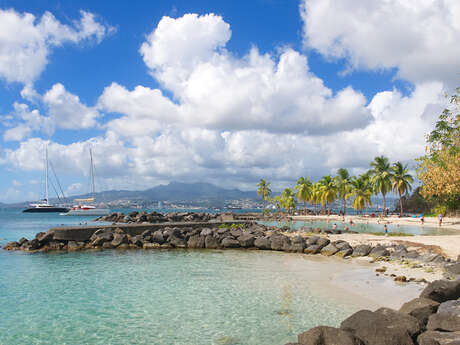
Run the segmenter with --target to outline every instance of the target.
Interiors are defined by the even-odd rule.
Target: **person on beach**
[[[352,219],[351,218],[349,222],[352,227],[353,225],[354,224]]]
[[[337,230],[337,225],[335,222],[333,225],[333,230]]]
[[[438,226],[440,227],[442,224],[442,219],[443,221],[442,216],[442,214],[439,214],[438,217]]]
[[[422,225],[424,225],[424,217],[425,216],[421,215],[420,220]]]
[[[349,228],[346,224],[344,227],[344,231],[348,231],[349,229]]]
[[[388,228],[386,223],[384,226],[384,232],[385,236],[388,236]]]

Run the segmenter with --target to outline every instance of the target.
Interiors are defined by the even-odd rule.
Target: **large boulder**
[[[367,345],[414,345],[413,339],[422,329],[422,325],[415,317],[386,308],[381,308],[374,312],[367,310],[361,310],[352,315],[341,323],[341,329],[352,333],[363,341]]]
[[[322,247],[320,245],[314,244],[313,244],[304,249],[304,253],[307,254],[317,254],[321,251]]]
[[[271,242],[269,238],[263,237],[258,237],[260,238],[256,238],[254,242],[254,246],[260,249],[267,250],[271,249]]]
[[[233,238],[227,237],[223,239],[221,243],[224,248],[236,248],[240,247],[239,241]]]
[[[447,301],[440,304],[437,313],[430,316],[428,320],[427,328],[428,330],[449,331],[460,331],[460,300],[450,300],[452,301]]]
[[[247,233],[243,233],[242,235],[237,238],[241,247],[246,248],[252,247],[254,246],[255,236],[251,234]]]
[[[410,315],[416,318],[424,324],[426,324],[430,315],[436,313],[437,309],[438,309],[439,303],[435,301],[425,298],[416,298],[412,300],[403,304],[399,311]]]
[[[427,298],[441,303],[446,301],[460,298],[460,280],[453,281],[441,280],[436,280],[426,286],[419,297]]]
[[[390,252],[384,247],[379,245],[373,248],[368,255],[373,258],[384,257],[390,256]]]
[[[189,248],[200,249],[205,247],[205,237],[198,235],[193,235],[188,239],[187,243],[187,247]]]
[[[330,240],[324,237],[319,237],[317,241],[316,240],[316,244],[320,246],[322,248],[326,247],[328,244],[329,246]]]
[[[372,247],[366,244],[360,244],[353,248],[353,251],[352,256],[355,257],[367,256],[371,251],[372,249]]]
[[[168,239],[169,245],[170,243],[173,247],[180,248],[184,248],[186,247],[186,243],[185,239],[175,234],[172,234]]]
[[[420,345],[460,345],[460,332],[446,332],[432,331],[428,331],[419,335],[416,342]]]
[[[213,235],[209,235],[205,237],[205,248],[210,249],[215,249],[220,248],[220,245],[218,239],[212,236]]]
[[[201,230],[200,235],[205,237],[206,236],[211,235],[213,234],[213,230],[209,228],[205,228]]]
[[[365,345],[362,341],[349,332],[336,328],[324,326],[318,326],[298,335],[298,343],[301,345]]]
[[[152,235],[152,242],[160,244],[162,244],[166,241],[165,240],[164,236],[161,230],[156,230]]]
[[[460,276],[460,262],[456,262],[456,263],[450,265],[446,265],[444,268],[446,272],[450,275],[455,276]]]
[[[321,238],[318,236],[311,236],[306,239],[306,243],[307,247],[311,245],[317,244],[317,241]]]
[[[339,250],[335,255],[343,258],[349,256],[353,253],[353,250],[350,246],[349,248],[344,248]]]
[[[52,231],[48,231],[46,232],[41,232],[36,235],[36,239],[42,244],[46,244],[53,240],[54,232]]]
[[[271,249],[279,251],[284,250],[285,247],[291,244],[288,237],[283,235],[277,235],[275,236],[271,236],[270,241],[271,239]]]
[[[127,244],[129,243],[128,238],[126,234],[119,233],[115,233],[111,242],[111,244],[115,247],[117,247],[122,244]]]
[[[330,244],[321,249],[321,254],[327,256],[331,256],[335,254],[340,250],[332,244]]]
[[[130,243],[138,247],[142,247],[143,245],[143,239],[141,235],[135,235],[137,236],[132,236],[130,239]]]

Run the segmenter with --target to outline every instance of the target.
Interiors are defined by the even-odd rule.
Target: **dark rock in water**
[[[205,248],[210,249],[215,249],[220,248],[220,243],[219,245],[218,239],[210,235],[209,235],[205,237]]]
[[[75,251],[80,250],[84,248],[84,242],[82,245],[82,242],[70,241],[69,241],[67,245],[67,249],[70,251]]]
[[[318,236],[311,236],[309,237],[308,237],[306,241],[307,247],[311,245],[317,244],[317,241],[321,238]]]
[[[30,251],[39,249],[41,246],[40,242],[36,239],[33,239],[33,240],[26,242],[23,244],[22,248],[24,248],[24,250],[28,250]]]
[[[102,244],[102,248],[107,249],[112,249],[114,248],[112,244],[110,243],[112,242],[105,242]]]
[[[306,332],[298,335],[298,343],[302,345],[365,345],[362,341],[349,332],[336,328],[324,326],[320,326],[311,329]]]
[[[431,315],[428,320],[427,328],[428,330],[451,331],[460,331],[460,300],[450,300],[440,304],[436,314]]]
[[[168,238],[168,243],[177,248],[185,248],[186,246],[186,244],[185,239],[174,234]]]
[[[222,239],[222,243],[221,243],[224,248],[236,248],[240,247],[239,241],[232,238],[227,238],[229,237]]]
[[[371,246],[364,244],[360,244],[362,245],[357,245],[357,246],[353,248],[353,252],[352,255],[353,257],[357,257],[366,256],[371,252],[372,248]]]
[[[441,303],[446,301],[460,298],[460,280],[455,281],[437,280],[427,285],[419,297],[427,298]]]
[[[138,247],[142,247],[143,246],[143,242],[142,237],[141,235],[135,235],[137,236],[132,236],[130,240],[131,244],[132,244]]]
[[[352,333],[359,338],[366,344],[373,345],[414,345],[412,338],[422,331],[422,325],[415,317],[386,308],[381,308],[374,312],[367,310],[362,310],[357,312],[345,320],[341,324],[341,329]]]
[[[19,244],[19,246],[22,246],[25,242],[29,241],[24,237],[23,237],[17,242],[15,242]],[[10,243],[12,243],[11,241]]]
[[[246,248],[252,247],[254,246],[255,236],[251,235],[253,234],[249,234],[245,233],[247,234],[243,234],[237,238],[241,247]]]
[[[428,331],[419,335],[416,342],[420,345],[460,345],[460,332],[446,332],[432,331]]]
[[[200,249],[205,247],[205,237],[198,235],[194,235],[190,237],[187,242],[187,247],[189,248]]]
[[[403,304],[399,311],[410,315],[416,318],[424,324],[426,324],[429,316],[432,314],[436,313],[437,309],[438,309],[439,303],[430,299],[424,298],[416,298],[412,300]]]
[[[338,252],[340,250],[333,245],[334,244],[330,244],[321,249],[321,254],[327,256],[331,256]]]
[[[317,254],[321,251],[322,247],[320,245],[314,244],[313,244],[304,249],[304,253],[307,254]]]
[[[390,256],[390,253],[385,247],[381,246],[377,246],[373,248],[368,255],[371,257],[377,258],[380,257],[385,257]]]
[[[271,240],[265,237],[259,237],[261,238],[256,238],[254,242],[254,246],[260,249],[268,250],[271,249]]]
[[[21,246],[18,242],[14,241],[10,241],[12,242],[8,242],[4,247],[5,250],[12,250],[19,249],[20,245]],[[26,238],[26,241],[23,242],[23,244],[28,241],[27,240]]]
[[[42,244],[46,244],[53,240],[54,233],[51,231],[47,231],[49,232],[41,232],[36,235],[36,239]]]

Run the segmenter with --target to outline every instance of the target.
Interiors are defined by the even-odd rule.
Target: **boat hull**
[[[50,207],[42,208],[36,207],[33,207],[23,210],[23,213],[65,213],[69,211],[69,209],[68,208],[60,207]]]
[[[95,208],[97,209],[80,209],[70,210],[66,213],[63,215],[68,216],[100,216],[109,215],[110,213],[110,209],[99,209]]]

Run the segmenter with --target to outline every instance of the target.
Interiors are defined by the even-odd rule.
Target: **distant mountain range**
[[[112,190],[101,192],[95,194],[96,200],[100,201],[109,202],[119,200],[133,200],[156,201],[184,201],[213,200],[220,201],[240,199],[256,199],[258,194],[254,191],[242,191],[238,189],[226,189],[207,183],[191,183],[171,182],[167,185],[161,185],[142,191],[116,190]],[[69,196],[68,199],[85,198],[91,197],[89,194]],[[22,206],[28,202],[13,204],[0,204],[0,207],[18,206]],[[53,198],[50,202],[57,202]]]

